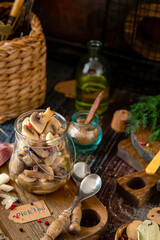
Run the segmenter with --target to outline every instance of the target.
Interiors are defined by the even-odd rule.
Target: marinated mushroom
[[[59,123],[58,119],[53,116],[52,116],[46,127],[47,128],[45,128],[43,133],[47,134],[47,133],[51,132],[54,136],[58,131],[59,129],[60,131],[61,126],[60,121]]]
[[[38,165],[35,165],[33,169],[34,170],[29,170],[25,169],[24,172],[24,174],[28,177],[32,178],[36,178],[48,180],[52,180],[54,177],[46,173],[40,168],[39,169]],[[40,164],[41,167],[47,172],[53,175],[54,173],[51,167],[48,166],[44,164]]]
[[[45,164],[50,166],[53,165],[53,164],[56,159],[58,155],[57,149],[55,148],[56,149],[51,151],[49,156],[47,158],[46,157],[44,161],[45,163]]]
[[[36,183],[37,178],[36,180],[36,178],[32,178],[28,177],[23,173],[21,174],[20,174],[16,180],[17,184],[24,188],[25,189],[29,190],[27,191],[32,191],[32,184]]]
[[[39,135],[38,134],[32,126],[28,125],[23,125],[22,128],[22,134],[27,137],[31,139],[38,140],[39,140]]]
[[[36,157],[42,158],[40,159],[47,158],[48,157],[50,153],[49,150],[44,148],[45,149],[39,148],[32,148],[33,152],[38,156]]]
[[[23,161],[18,158],[15,157],[15,158],[10,161],[9,164],[10,171],[10,175],[12,178],[16,178],[17,176],[23,172],[25,166]]]
[[[42,163],[42,159],[38,158],[31,150],[30,153],[31,157],[28,155],[23,156],[22,159],[22,160],[26,166],[27,165],[28,167],[32,167],[37,163],[35,162],[39,163]]]
[[[48,122],[54,113],[54,112],[49,109],[51,108],[47,108],[45,112],[44,113],[40,113],[36,112],[32,113],[30,117],[30,121],[33,126],[39,134],[41,134],[46,126]]]

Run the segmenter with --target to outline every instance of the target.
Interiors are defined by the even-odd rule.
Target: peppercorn
[[[43,221],[41,219],[37,219],[37,222],[41,223]]]
[[[32,125],[29,121],[28,128],[31,128],[32,126]]]
[[[16,206],[16,204],[14,203],[13,202],[10,208],[12,211]]]
[[[20,233],[21,232],[24,232],[24,229],[23,228],[19,228]]]
[[[47,221],[45,221],[45,225],[49,226],[51,224]]]

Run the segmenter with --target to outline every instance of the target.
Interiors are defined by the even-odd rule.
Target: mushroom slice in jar
[[[32,184],[35,184],[37,179],[36,178],[32,178],[28,177],[23,173],[21,174],[20,174],[16,180],[16,183],[25,189],[28,189],[26,190],[31,191],[32,189]]]
[[[46,157],[44,161],[46,165],[47,165],[51,166],[54,162],[58,154],[57,149],[55,146],[53,150],[52,148],[52,151],[51,151],[49,156],[47,158]]]
[[[23,120],[22,125],[22,126],[27,125],[29,125],[30,121],[30,119],[31,118],[27,117]]]
[[[60,167],[61,167],[65,168],[66,164],[66,161],[64,157],[60,157],[58,155],[51,166],[54,170]]]
[[[56,117],[52,116],[46,127],[47,128],[45,128],[43,133],[47,134],[48,133],[50,132],[54,135],[60,130],[61,126],[61,125],[59,121]]]
[[[41,134],[46,126],[50,119],[54,113],[54,112],[50,110],[50,106],[49,109],[48,107],[44,113],[42,112],[40,113],[36,112],[32,113],[30,117],[30,121],[33,126],[39,134]]]
[[[17,158],[13,155],[9,163],[10,175],[10,176],[14,178],[16,177],[23,172],[25,166],[23,161],[21,159]]]
[[[54,179],[54,177],[46,173],[40,168],[39,169],[38,165],[35,165],[33,168],[33,170],[29,170],[25,169],[24,172],[24,174],[28,177],[42,179],[46,180],[50,180]],[[53,175],[54,175],[53,169],[50,167],[44,164],[40,164],[41,167],[47,172]]]
[[[38,156],[36,157],[42,158],[40,159],[47,158],[48,157],[50,153],[48,149],[44,148],[32,148],[33,152],[36,152],[34,153]]]
[[[30,151],[30,155],[32,156],[26,155],[22,158],[22,160],[26,166],[27,165],[28,167],[32,167],[37,163],[35,162],[39,163],[42,163],[42,159],[38,158],[32,151]]]
[[[55,170],[55,175],[58,176],[62,176],[67,174],[68,173],[66,168],[65,168],[60,167]]]
[[[31,139],[35,140],[39,140],[40,139],[38,134],[34,128],[32,127],[34,126],[28,125],[22,125],[22,135],[23,135]]]

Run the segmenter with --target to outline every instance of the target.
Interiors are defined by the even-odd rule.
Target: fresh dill
[[[152,133],[150,137],[150,141],[160,141],[160,95],[155,95],[157,96],[149,96],[141,98],[139,102],[130,106],[129,116],[127,130],[126,128],[126,133],[129,134],[133,131],[137,130],[137,129],[141,128],[146,129],[144,128],[149,127]]]

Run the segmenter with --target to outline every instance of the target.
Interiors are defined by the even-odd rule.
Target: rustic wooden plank
[[[21,205],[29,203],[33,203],[39,200],[44,200],[49,210],[53,212],[52,216],[44,219],[42,219],[42,223],[38,223],[37,221],[33,221],[29,223],[19,224],[12,221],[8,220],[9,210],[5,210],[4,206],[0,205],[1,212],[0,225],[3,230],[5,235],[9,237],[10,240],[19,240],[23,239],[30,240],[39,240],[43,235],[46,231],[47,227],[44,223],[45,219],[51,223],[55,219],[66,209],[72,205],[77,189],[71,178],[65,185],[55,192],[50,194],[38,195],[33,194],[26,191],[20,187],[14,182],[10,181],[14,187],[15,191],[8,194],[15,196],[19,198],[20,203],[17,203],[17,205]],[[82,202],[82,208],[83,214],[82,219],[85,224],[86,211],[92,212],[92,218],[90,221],[90,227],[84,224],[81,229],[81,232],[77,236],[77,240],[86,239],[91,239],[94,237],[102,235],[106,227],[108,218],[108,214],[105,206],[100,202],[96,196],[94,196]],[[63,232],[56,238],[62,240],[64,239],[73,240],[75,237],[68,232],[69,222],[65,226]],[[0,172],[8,172],[8,164],[5,164],[0,170]],[[98,218],[95,226],[94,220],[95,216],[97,218]],[[19,228],[23,228],[24,232],[20,232]]]

